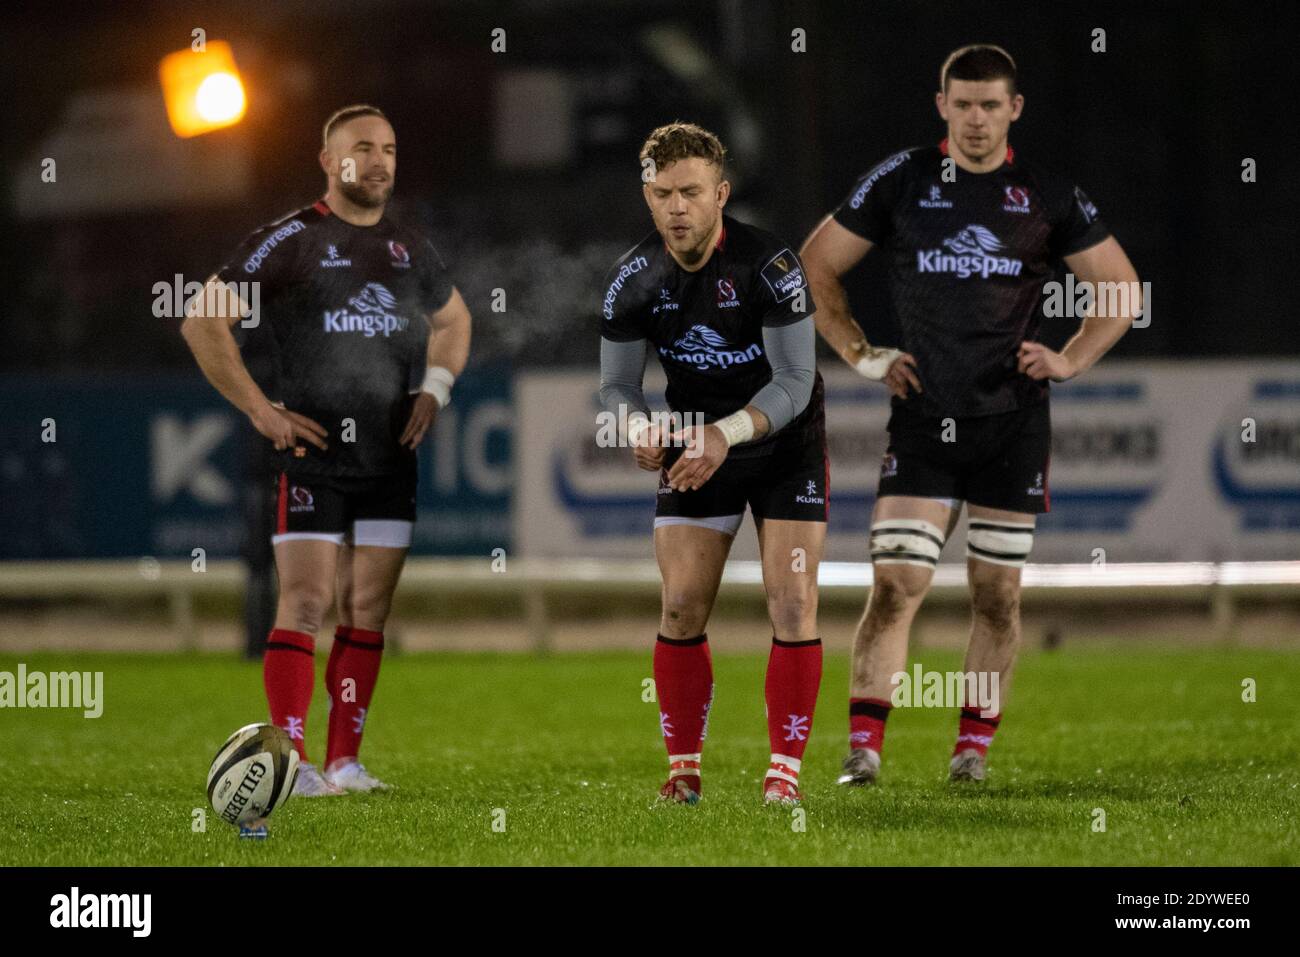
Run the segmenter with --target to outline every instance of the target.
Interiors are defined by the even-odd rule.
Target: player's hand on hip
[[[669,437],[673,442],[685,444],[686,449],[668,472],[668,483],[675,491],[696,491],[705,484],[726,458],[729,450],[726,438],[716,425],[706,425],[680,430]]]
[[[883,380],[893,395],[907,399],[909,386],[919,394],[923,392],[916,369],[916,360],[910,353],[901,353],[891,364]]]
[[[1022,342],[1018,354],[1018,370],[1036,380],[1050,379],[1059,382],[1073,377],[1076,371],[1071,361],[1061,353],[1053,350],[1041,343],[1035,342]]]
[[[416,394],[409,418],[399,440],[400,445],[413,450],[418,446],[435,421],[440,407],[435,396],[427,391]]]
[[[666,452],[662,439],[662,430],[657,426],[651,425],[643,430],[632,445],[635,460],[639,468],[649,471],[658,471],[662,468]]]
[[[327,433],[321,425],[308,417],[285,409],[280,405],[269,403],[264,406],[254,409],[249,415],[250,420],[260,434],[272,441],[275,449],[281,451],[298,444],[300,438],[323,450],[327,448]]]
[[[906,398],[909,385],[919,394],[923,391],[916,372],[916,362],[912,355],[893,348],[872,348],[868,347],[857,360],[853,367],[858,373],[866,378],[884,383],[890,390],[892,394],[900,398]]]

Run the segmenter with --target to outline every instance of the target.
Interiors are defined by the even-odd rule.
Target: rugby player
[[[997,675],[1000,705],[1004,704],[1020,640],[1020,572],[1031,550],[1036,515],[1049,510],[1049,382],[1070,380],[1092,367],[1126,331],[1141,305],[1135,294],[1117,316],[1087,315],[1076,335],[1058,352],[1037,341],[1041,290],[1059,258],[1081,283],[1138,282],[1132,265],[1082,191],[1016,153],[1007,143],[1009,127],[1024,110],[1013,60],[1001,47],[974,44],[951,53],[942,67],[936,103],[948,134],[937,146],[912,148],[885,159],[857,180],[845,201],[814,230],[801,249],[818,304],[817,329],[843,359],[865,377],[883,382],[892,392],[889,443],[882,466],[869,541],[875,581],[856,635],[852,658],[849,753],[839,783],[854,785],[875,781],[891,699],[891,676],[905,669],[910,624],[931,582],[938,557],[965,504],[970,520],[966,554],[973,615],[965,671]],[[872,348],[852,317],[840,279],[877,245],[887,249],[892,300],[901,328],[901,348]],[[1001,717],[965,697],[949,773],[953,780],[983,780],[987,752]]]
[[[653,542],[662,577],[662,609],[653,661],[662,733],[669,756],[669,778],[659,792],[663,800],[694,805],[701,792],[701,752],[713,696],[713,677],[706,628],[732,541],[749,506],[756,522],[773,634],[765,687],[771,758],[763,783],[763,802],[798,803],[799,775],[821,677],[822,649],[816,630],[817,574],[825,537],[828,497],[822,383],[815,370],[813,309],[799,259],[774,236],[722,214],[731,190],[725,175],[725,150],[715,135],[695,125],[677,122],[653,130],[642,149],[643,193],[656,229],[618,260],[604,285],[600,389],[603,406],[621,420],[620,433],[641,469],[660,472]],[[667,404],[676,418],[670,427],[663,412],[652,417],[641,386],[648,351],[655,351],[667,375]]]
[[[379,670],[386,618],[412,536],[417,478],[416,448],[450,398],[450,388],[468,360],[471,317],[429,239],[385,215],[396,177],[395,131],[378,108],[358,104],[335,112],[324,125],[320,162],[329,183],[324,198],[254,232],[193,302],[181,330],[207,379],[275,446],[275,532],[273,540],[279,587],[277,613],[264,656],[264,681],[272,722],[288,731],[302,759],[294,793],[315,796],[386,787],[357,760]],[[253,381],[230,330],[250,309],[232,284],[260,283],[258,324],[267,324],[275,360],[275,402]],[[315,634],[335,601],[338,623],[325,675],[329,712],[325,763],[321,769],[308,761],[304,731],[314,683]],[[424,380],[413,397],[408,392],[421,368]]]

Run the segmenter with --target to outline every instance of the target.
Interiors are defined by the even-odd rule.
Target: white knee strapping
[[[1027,524],[973,519],[969,524],[967,547],[967,557],[1005,566],[1024,567],[1032,547],[1034,523]]]
[[[933,524],[923,520],[913,519],[889,519],[875,523],[872,527],[870,541],[872,562],[886,564],[914,564],[932,568],[936,565],[944,543],[945,532]]]

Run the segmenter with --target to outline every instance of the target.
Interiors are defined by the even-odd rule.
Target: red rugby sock
[[[823,657],[821,639],[804,642],[784,642],[773,637],[765,684],[765,694],[771,758],[767,778],[776,777],[797,785],[802,758],[811,729],[822,672]]]
[[[313,691],[314,679],[314,637],[306,633],[282,629],[273,629],[269,635],[263,661],[263,676],[272,724],[287,730],[302,761],[308,760],[305,744],[305,723]]]
[[[359,754],[365,722],[380,668],[384,643],[383,633],[340,625],[336,629],[334,641],[326,671],[326,684],[330,705],[326,765],[327,770],[338,758],[354,758]]]
[[[885,727],[892,705],[889,701],[875,698],[850,698],[850,746],[854,749],[862,748],[872,750],[879,754],[883,746]]]
[[[1000,722],[1001,714],[986,718],[980,716],[978,709],[962,708],[957,739],[953,754],[955,755],[965,750],[974,749],[982,756],[986,756]]]
[[[683,640],[671,640],[659,634],[655,646],[653,666],[661,729],[669,756],[670,778],[685,777],[689,786],[699,794],[702,744],[707,732],[708,713],[712,703],[714,686],[710,652],[705,633],[697,637]]]

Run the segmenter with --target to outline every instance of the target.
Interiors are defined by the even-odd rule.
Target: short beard
[[[347,182],[340,180],[340,191],[344,197],[357,206],[370,209],[382,207],[386,205],[393,191],[393,185],[391,179],[382,194],[379,198],[374,198],[361,182]]]

